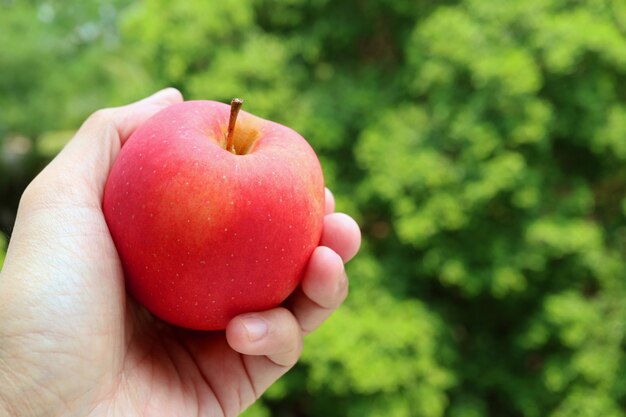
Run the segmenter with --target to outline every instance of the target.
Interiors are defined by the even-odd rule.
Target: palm
[[[31,319],[5,322],[9,334],[24,334],[45,336],[44,348],[26,353],[28,368],[22,371],[27,375],[47,366],[52,380],[59,380],[71,373],[71,382],[47,387],[61,403],[60,409],[69,414],[66,404],[70,403],[82,411],[77,415],[109,415],[113,411],[125,415],[150,416],[173,415],[236,415],[256,400],[257,396],[290,367],[277,365],[265,356],[247,356],[234,351],[227,342],[224,332],[193,332],[170,326],[155,318],[125,294],[120,263],[99,207],[56,207],[33,211],[15,234],[29,233],[42,228],[41,223],[55,217],[82,219],[65,225],[62,242],[52,242],[62,247],[62,251],[51,252],[48,256],[40,256],[27,269],[41,267],[46,269],[50,284],[29,292],[22,304],[6,303],[15,309],[8,316],[23,317],[26,309],[33,310],[25,315]],[[3,340],[9,351],[23,343],[20,337]],[[27,276],[28,270],[17,272],[22,276]],[[72,262],[72,268],[68,270],[67,262]]]
[[[123,415],[151,416],[174,415],[206,415],[225,416],[236,415],[257,398],[245,364],[251,360],[268,360],[254,357],[245,357],[230,348],[223,333],[197,334],[174,328],[155,321],[140,308],[133,305],[128,313],[132,316],[127,324],[133,328],[127,334],[124,346],[113,354],[115,366],[112,370],[118,382],[111,387],[111,394],[102,400],[92,415],[109,414],[113,409]]]
[[[75,328],[92,329],[79,336],[85,339],[79,344],[62,339],[49,350],[84,363],[65,363],[71,369],[90,369],[96,363],[108,365],[95,372],[78,374],[75,383],[82,390],[58,392],[63,398],[82,398],[81,408],[92,410],[91,415],[107,415],[113,410],[124,415],[150,416],[173,415],[237,415],[257,399],[257,391],[262,391],[289,368],[272,363],[267,357],[241,355],[230,347],[223,332],[192,332],[170,326],[155,318],[125,294],[119,261],[99,208],[94,207],[81,213],[85,222],[78,225],[82,233],[71,234],[76,237],[70,241],[65,235],[65,250],[82,261],[72,270],[81,285],[73,288],[71,297],[91,300],[90,309],[84,314],[77,315],[75,309],[59,309],[57,293],[40,298],[51,301],[48,309],[57,316],[54,322]],[[81,388],[99,386],[101,392],[94,396],[86,395]],[[73,208],[67,208],[66,216],[74,218],[82,216]],[[43,211],[36,217],[48,218],[58,213]],[[68,281],[67,270],[54,271]],[[44,331],[50,316],[36,331]]]

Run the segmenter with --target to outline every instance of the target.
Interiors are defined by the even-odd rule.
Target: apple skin
[[[311,254],[320,241],[324,212],[324,181],[319,161],[307,141],[293,130],[242,111],[238,116],[234,141],[236,149],[243,150],[252,143],[247,154],[239,155],[225,150],[230,106],[212,101],[188,101],[163,109],[137,129],[123,146],[112,168],[104,190],[103,209],[106,221],[121,259],[128,291],[153,314],[167,322],[186,328],[201,330],[223,330],[230,320],[241,313],[266,310],[280,305],[298,286]]]

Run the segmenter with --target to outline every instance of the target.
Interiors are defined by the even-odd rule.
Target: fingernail
[[[246,330],[249,340],[252,342],[258,341],[266,335],[268,331],[268,326],[266,321],[262,319],[254,317],[250,317],[242,320],[244,326]]]

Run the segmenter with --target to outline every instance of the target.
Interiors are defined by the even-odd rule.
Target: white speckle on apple
[[[285,252],[285,249],[283,248],[281,248],[281,252]]]
[[[264,246],[264,250],[265,248],[267,251],[268,247],[269,246]]]
[[[232,277],[230,281],[233,282],[236,280],[233,278]]]
[[[211,216],[208,216],[207,219],[207,221],[211,221]]]
[[[139,169],[141,172],[143,170],[143,166],[140,166]]]
[[[251,201],[249,200],[246,201],[247,205],[251,205]]]
[[[148,266],[146,264],[145,269],[148,270]]]
[[[229,267],[229,263],[226,263],[225,266],[228,267]]]
[[[249,242],[252,242],[253,240],[253,238],[249,238]]]
[[[166,168],[167,166],[167,164],[163,164],[163,168]]]
[[[265,287],[270,288],[271,285],[269,283],[265,285],[267,286]]]
[[[185,181],[185,185],[188,186],[189,184],[189,182],[187,181]]]
[[[235,254],[234,256],[234,253],[231,253],[230,256],[232,258],[234,258]]]
[[[204,260],[202,260],[198,262],[201,264],[204,265],[206,264],[206,261]]]
[[[153,138],[157,135],[155,134],[153,134],[149,137],[152,138]]]
[[[153,170],[153,174],[156,174],[157,171],[155,170]]]
[[[283,199],[281,198],[279,198],[279,202],[282,203],[283,201]]]
[[[194,165],[197,167],[199,166],[199,163],[197,162],[196,161]]]
[[[235,299],[234,295],[232,298],[231,296],[231,300],[235,300]]]
[[[154,215],[153,213],[150,213],[150,216],[151,218],[155,216]]]
[[[290,223],[288,226],[289,229],[292,229],[293,227]]]
[[[224,231],[227,232],[228,230],[228,228],[224,228]]]
[[[176,277],[180,277],[180,274],[178,273],[176,273]]]
[[[190,219],[187,219],[187,223],[190,223]]]
[[[181,267],[184,267],[184,263],[181,263]]]
[[[227,178],[226,174],[225,176],[224,174],[222,177],[223,180],[226,180]]]
[[[143,153],[139,153],[139,156],[140,158],[143,157]]]
[[[251,281],[249,281],[249,285],[251,285],[252,287],[253,283],[252,281]]]

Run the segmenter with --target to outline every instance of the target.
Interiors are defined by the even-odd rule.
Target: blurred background
[[[23,188],[62,147],[85,118],[98,108],[128,103],[169,85],[179,88],[187,99],[213,99],[227,102],[236,95],[246,99],[246,110],[295,128],[308,139],[320,156],[328,185],[335,191],[339,209],[357,218],[364,232],[363,251],[348,265],[352,294],[344,307],[317,333],[309,337],[301,363],[246,413],[247,417],[341,417],[626,416],[626,2],[622,0],[388,0],[52,1],[0,0],[0,265]]]

